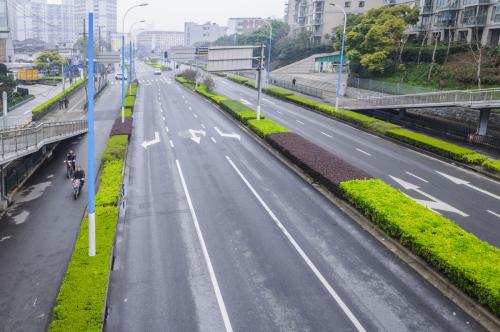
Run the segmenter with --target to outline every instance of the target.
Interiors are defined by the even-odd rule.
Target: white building
[[[221,37],[225,36],[227,31],[227,27],[223,27],[213,23],[208,22],[204,24],[199,24],[192,22],[186,22],[184,26],[184,42],[185,46],[192,46],[196,43],[203,42],[212,42],[216,40]]]
[[[178,46],[184,46],[184,32],[172,31],[145,31],[137,34],[136,38],[136,47],[138,55],[148,55],[153,52],[157,55],[173,47]]]
[[[262,18],[249,17],[245,18],[228,18],[228,27],[227,34],[229,35],[247,33],[252,32],[258,29],[267,24],[267,20]]]
[[[101,38],[110,41],[111,35],[117,32],[117,0],[94,0],[94,29],[96,36],[99,30],[101,31]],[[77,38],[81,38],[84,32],[83,23],[88,18],[87,0],[71,0],[74,1],[75,17],[75,30]],[[88,22],[85,29],[87,30]]]
[[[296,33],[302,30],[306,30],[311,32],[315,41],[318,42],[325,41],[327,36],[331,36],[334,28],[341,26],[344,22],[344,16],[341,9],[336,7],[340,7],[344,9],[348,15],[353,14],[362,14],[373,8],[381,7],[388,3],[385,0],[294,0],[289,0],[285,7],[286,9],[285,18],[291,29],[291,33]],[[335,3],[335,6],[330,5]]]

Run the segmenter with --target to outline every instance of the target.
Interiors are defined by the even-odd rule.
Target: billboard
[[[177,62],[189,62],[195,60],[196,50],[194,47],[174,47],[169,49],[168,53],[169,57],[169,59],[173,60]]]
[[[239,71],[256,69],[254,68],[253,63],[255,59],[253,56],[253,50],[259,46],[231,46],[227,47],[210,47],[208,51],[208,66],[207,70],[210,72],[225,71]]]

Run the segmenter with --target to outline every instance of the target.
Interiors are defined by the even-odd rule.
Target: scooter
[[[71,178],[73,176],[74,170],[74,161],[70,160],[65,160],[64,162],[66,166],[66,168],[67,178]]]
[[[80,179],[74,179],[72,183],[73,187],[73,195],[75,200],[77,199],[81,191],[81,183]]]

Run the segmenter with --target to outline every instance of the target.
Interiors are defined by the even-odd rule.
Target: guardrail
[[[393,95],[404,95],[422,93],[436,92],[437,90],[428,88],[412,86],[402,83],[394,83],[376,80],[360,78],[356,77],[348,77],[347,82],[348,87],[366,90],[378,92]]]
[[[334,93],[334,92],[321,89],[301,84],[292,84],[292,82],[285,81],[283,80],[275,79],[272,77],[270,77],[269,83],[275,86],[281,87],[290,90],[294,91],[308,95],[320,98],[322,98],[324,93],[331,92],[329,93]]]
[[[430,93],[390,96],[362,98],[369,104],[375,106],[397,106],[403,109],[405,106],[432,105],[440,106],[438,105],[441,104],[449,106],[461,106],[465,107],[480,106],[482,105],[487,106],[490,104],[500,105],[500,88],[495,88],[493,89],[487,89],[460,91],[460,90],[434,92]]]
[[[81,121],[60,122],[42,123],[35,126],[17,129],[13,129],[0,131],[0,164],[3,164],[23,156],[37,151],[47,144],[52,143],[87,132],[88,126],[86,119]]]

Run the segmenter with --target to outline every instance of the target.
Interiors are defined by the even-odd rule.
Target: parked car
[[[161,75],[161,71],[159,70],[155,70],[154,73],[154,75]]]
[[[120,73],[116,73],[115,75],[115,79],[118,80],[122,80],[122,74]],[[127,76],[125,73],[124,80],[127,80]]]

